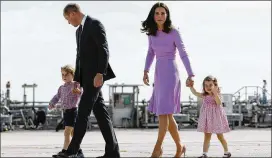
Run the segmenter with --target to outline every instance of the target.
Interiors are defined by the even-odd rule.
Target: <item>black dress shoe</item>
[[[63,150],[59,152],[56,154],[52,155],[53,158],[56,158],[59,154],[64,153],[65,153],[66,150],[63,149]]]
[[[96,157],[99,158],[120,158],[120,153],[118,152],[115,152],[111,153],[107,153],[102,156]]]
[[[84,155],[82,149],[79,149],[78,154],[77,152],[77,157],[80,158],[84,158]]]
[[[78,157],[77,154],[68,155],[67,153],[62,153],[58,154],[56,158],[77,158]]]
[[[67,151],[63,149],[61,149],[63,150],[58,153],[51,156],[54,158],[56,158],[58,154],[59,155],[61,153],[65,153]]]
[[[71,154],[71,155],[66,152],[62,152],[58,153],[58,155],[54,158],[84,158],[84,155],[82,149],[79,149],[77,153],[78,154]]]

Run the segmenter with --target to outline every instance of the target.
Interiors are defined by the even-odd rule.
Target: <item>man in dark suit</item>
[[[64,154],[60,154],[59,157],[72,157],[81,156],[79,152],[81,142],[86,132],[88,117],[92,110],[97,120],[100,129],[106,143],[105,150],[105,154],[101,157],[120,158],[119,148],[117,140],[110,117],[106,108],[101,90],[104,81],[105,81],[116,77],[110,66],[109,61],[109,53],[105,30],[103,24],[98,20],[92,17],[84,15],[81,11],[79,5],[70,3],[64,7],[63,14],[68,23],[78,28],[76,32],[77,46],[76,68],[74,80],[79,83],[83,89],[83,93],[79,104],[78,115],[74,129],[74,135],[68,148]]]

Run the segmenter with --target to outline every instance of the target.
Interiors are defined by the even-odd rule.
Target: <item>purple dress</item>
[[[157,31],[157,36],[148,36],[149,46],[145,64],[145,70],[148,72],[153,61],[156,55],[156,61],[155,72],[153,93],[149,103],[148,110],[153,113],[157,115],[169,114],[178,113],[180,112],[180,98],[181,84],[177,67],[176,59],[176,48],[178,49],[180,57],[186,69],[188,76],[193,76],[193,74],[189,60],[182,41],[181,37],[177,29],[173,29],[168,33],[161,31]]]

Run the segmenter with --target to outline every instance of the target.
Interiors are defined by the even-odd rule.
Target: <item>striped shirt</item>
[[[68,82],[70,83],[65,83],[65,84],[60,86],[57,93],[51,100],[49,104],[50,105],[54,107],[59,101],[60,103],[61,108],[65,109],[69,109],[77,107],[78,105],[79,100],[82,93],[82,88],[80,94],[74,94],[72,91],[75,87],[80,88],[79,85],[76,84],[76,82]]]

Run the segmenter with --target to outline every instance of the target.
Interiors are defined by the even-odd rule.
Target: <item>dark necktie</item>
[[[80,25],[78,31],[78,44],[80,47],[80,42],[82,31],[82,25]]]
[[[81,74],[80,59],[80,52],[79,54],[80,49],[80,45],[82,30],[82,25],[80,25],[78,29],[78,36],[77,34],[78,38],[77,40],[79,41],[77,41],[78,45],[77,49],[77,53],[78,67],[76,67],[80,70],[78,70],[80,78],[80,82],[81,80]]]

